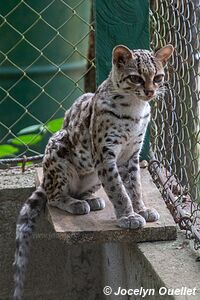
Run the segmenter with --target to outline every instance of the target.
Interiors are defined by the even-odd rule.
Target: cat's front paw
[[[124,216],[120,218],[117,220],[119,227],[123,228],[136,229],[144,227],[146,224],[146,222],[144,218],[140,215],[136,213],[133,214],[128,216]]]
[[[150,208],[152,209],[148,208],[147,209],[139,211],[138,213],[148,222],[152,222],[157,221],[160,217],[160,216],[156,209]]]

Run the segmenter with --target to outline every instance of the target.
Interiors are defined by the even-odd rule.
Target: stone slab
[[[151,287],[155,288],[157,296],[147,299],[158,300],[170,299],[179,300],[200,300],[200,282],[199,278],[200,270],[200,249],[197,251],[194,250],[194,246],[191,239],[191,241],[185,238],[185,234],[179,230],[177,234],[177,239],[174,241],[168,241],[149,243],[145,243],[138,244],[138,249],[140,252],[141,259],[145,265],[145,269],[150,268],[151,277],[147,277],[144,280],[144,284],[149,287],[149,281],[154,277],[154,282]],[[174,296],[169,296],[159,295],[157,287],[159,285],[162,287],[166,287]],[[174,294],[176,290],[180,290],[180,294]],[[193,292],[189,294],[189,289],[193,290]],[[129,256],[126,252],[124,256]],[[129,252],[131,251],[129,246]]]
[[[96,194],[97,195],[104,198],[106,202],[106,206],[104,210],[100,211],[92,212],[86,215],[73,215],[53,207],[48,206],[46,211],[48,220],[52,225],[59,238],[65,241],[69,244],[87,242],[120,242],[124,241],[129,242],[160,241],[176,239],[177,234],[176,229],[176,225],[162,198],[151,177],[147,169],[141,169],[141,173],[143,197],[146,206],[156,208],[160,215],[160,219],[156,222],[149,223],[143,228],[134,230],[126,229],[122,229],[117,226],[116,219],[112,205],[102,187]],[[37,185],[42,180],[42,169],[40,168],[36,171],[37,177]]]

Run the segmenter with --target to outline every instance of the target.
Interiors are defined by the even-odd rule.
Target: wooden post
[[[96,25],[95,29],[96,35],[95,34],[96,60],[96,82],[98,86],[108,75],[111,69],[112,48],[118,44],[123,44],[127,46],[131,49],[149,49],[149,0],[118,0],[114,1],[108,0],[95,0],[94,7],[94,12]],[[143,159],[147,159],[149,151],[149,132],[147,134],[141,157]]]

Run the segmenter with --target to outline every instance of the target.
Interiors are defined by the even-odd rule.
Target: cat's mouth
[[[144,101],[150,101],[155,98],[156,98],[156,92],[152,93],[148,95],[147,95],[144,93],[136,90],[135,92],[134,92],[136,96],[140,99]]]
[[[156,94],[154,94],[150,96],[146,96],[145,94],[145,101],[149,101],[153,100],[156,96]]]
[[[137,97],[144,101],[147,101],[148,102],[156,98],[156,94],[150,95],[151,96],[141,95],[142,94],[138,95],[137,93]]]

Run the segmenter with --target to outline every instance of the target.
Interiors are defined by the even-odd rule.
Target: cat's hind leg
[[[83,192],[85,193],[80,194],[79,198],[86,201],[89,204],[91,212],[92,211],[101,210],[105,208],[105,200],[101,197],[96,196],[95,193],[96,191],[100,189],[101,185],[98,178],[96,174],[94,174],[96,173],[92,174],[93,179],[91,181],[91,175],[87,176],[86,174],[84,177],[81,181],[82,181],[84,186],[87,187],[87,190]]]
[[[104,199],[100,197],[96,197],[92,194],[88,193],[88,194],[83,195],[81,198],[86,201],[88,202],[86,203],[88,203],[90,207],[90,211],[92,211],[101,210],[105,208],[105,201]]]
[[[77,215],[88,214],[90,211],[90,206],[87,201],[75,199],[69,195],[65,195],[65,196],[60,195],[58,201],[49,201],[49,204],[60,209],[68,212],[72,214]]]
[[[77,169],[73,162],[74,157],[70,147],[68,144],[68,138],[67,133],[64,132],[60,139],[57,137],[46,151],[45,158],[43,162],[44,180],[44,184],[49,204],[63,210],[73,214],[86,214],[90,212],[90,210],[102,210],[105,206],[104,199],[94,196],[94,192],[101,187],[98,177],[93,168],[85,173],[85,170]]]
[[[51,151],[50,155],[46,157],[43,163],[44,177],[43,183],[47,196],[49,205],[53,206],[65,211],[69,212],[69,213],[78,215],[87,214],[90,212],[90,206],[87,201],[80,199],[76,197],[78,186],[78,176],[76,171],[73,165],[68,158],[62,159],[61,157],[57,158],[57,153]]]

